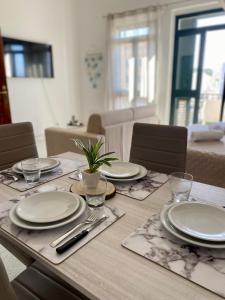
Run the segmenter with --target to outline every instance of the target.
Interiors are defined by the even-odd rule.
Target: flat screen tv
[[[54,77],[53,69],[52,46],[48,44],[37,43],[33,42],[20,40],[12,38],[3,37],[4,55],[6,74],[7,77],[19,77],[26,78],[30,77],[35,78],[50,78]]]

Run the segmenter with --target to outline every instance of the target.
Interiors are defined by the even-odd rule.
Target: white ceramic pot
[[[98,182],[100,178],[100,172],[90,173],[85,170],[85,171],[82,172],[82,178],[84,182],[85,185],[89,188],[94,188],[96,187]]]

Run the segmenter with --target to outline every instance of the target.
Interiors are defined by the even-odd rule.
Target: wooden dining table
[[[165,203],[171,199],[171,195],[168,183],[165,183],[156,191],[149,196],[142,202],[120,194],[116,194],[112,199],[106,202],[110,205],[118,207],[125,211],[125,215],[59,265],[55,265],[51,263],[36,252],[10,235],[0,228],[0,239],[3,237],[12,243],[18,246],[28,255],[39,262],[62,279],[91,299],[118,300],[137,300],[142,299],[151,300],[187,300],[185,299],[195,300],[223,299],[223,298],[196,284],[136,254],[120,245],[122,241],[139,226],[145,222],[150,216],[160,211]],[[191,196],[208,201],[215,201],[216,205],[224,203],[225,197],[225,189],[200,183],[193,182]],[[11,198],[16,196],[21,193],[0,183],[0,202],[6,201]],[[69,174],[53,181],[66,186],[73,184],[74,180],[70,179]],[[68,152],[62,156],[75,160],[80,156],[77,154]]]

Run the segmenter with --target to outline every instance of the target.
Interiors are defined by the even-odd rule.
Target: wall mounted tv
[[[29,78],[27,77],[36,78],[50,78],[54,77],[53,68],[52,47],[51,45],[26,41],[15,39],[13,38],[3,37],[4,55],[6,74],[7,77],[16,77]]]

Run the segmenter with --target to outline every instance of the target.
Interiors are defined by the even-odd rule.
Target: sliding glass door
[[[218,30],[214,30],[206,32],[205,37],[205,43],[202,78],[201,82],[200,91],[200,98],[199,115],[198,120],[200,123],[207,124],[217,122],[218,120],[223,121],[225,112],[224,107],[224,100],[225,59],[225,43],[223,40],[221,43],[221,39],[225,39],[225,29]]]
[[[225,96],[224,87],[225,61],[225,15],[224,11],[217,10],[212,12],[198,13],[191,15],[181,16],[177,17],[176,24],[173,77],[172,87],[171,108],[170,123],[184,126],[196,123],[209,124],[223,119],[225,114],[224,109],[224,101]]]

